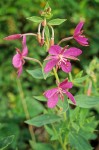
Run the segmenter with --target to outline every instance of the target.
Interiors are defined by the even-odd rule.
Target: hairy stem
[[[59,41],[58,45],[60,45],[62,42],[67,41],[73,39],[73,37],[67,37],[69,38],[65,38],[60,41]]]
[[[34,58],[24,56],[24,59],[29,60],[33,60],[31,61],[36,62],[42,67],[42,65],[40,61]]]
[[[21,100],[22,104],[25,114],[27,120],[31,119],[30,118],[30,117],[27,106],[24,96],[24,95],[21,84],[19,79],[17,79],[17,84],[19,93]],[[33,129],[34,128],[30,125],[28,125],[29,130],[31,137],[33,141],[36,141]]]
[[[26,33],[21,35],[28,35],[37,36],[37,34],[33,33]]]

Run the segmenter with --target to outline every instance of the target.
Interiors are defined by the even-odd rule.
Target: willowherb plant
[[[80,84],[88,77],[81,77],[82,73],[80,72],[76,81],[72,79],[71,71],[72,73],[72,67],[71,60],[76,61],[80,59],[76,58],[83,52],[78,48],[67,45],[64,47],[60,46],[62,42],[73,40],[77,41],[81,46],[88,46],[88,38],[82,35],[83,31],[82,28],[85,22],[80,21],[76,27],[72,36],[64,38],[56,44],[54,41],[54,30],[53,25],[59,25],[65,21],[65,19],[53,19],[48,21],[52,16],[51,9],[48,3],[47,3],[44,9],[41,13],[41,17],[34,16],[27,18],[32,21],[38,23],[38,33],[32,33],[16,34],[3,38],[6,40],[15,40],[22,39],[22,50],[16,47],[16,53],[11,61],[13,65],[17,70],[18,78],[22,74],[23,66],[26,60],[31,60],[35,62],[39,63],[41,68],[33,70],[28,70],[29,74],[36,78],[33,74],[40,71],[41,78],[48,79],[46,78],[54,74],[56,82],[55,81],[56,86],[52,89],[48,89],[40,96],[34,96],[38,100],[47,101],[47,106],[50,108],[54,108],[53,111],[46,110],[43,115],[38,116],[32,119],[28,118],[29,120],[25,123],[39,127],[45,124],[45,128],[50,135],[52,140],[58,141],[55,146],[51,145],[51,149],[57,149],[61,150],[61,148],[64,150],[75,150],[73,149],[82,150],[91,150],[92,148],[88,142],[88,139],[95,138],[95,134],[93,132],[97,124],[92,117],[90,121],[88,113],[89,111],[83,108],[88,108],[92,107],[98,103],[98,98],[91,97],[81,94],[74,97],[69,91],[75,84],[80,78]],[[26,37],[30,35],[36,37],[37,41],[40,46],[45,46],[46,48],[45,54],[46,52],[49,55],[45,58],[43,63],[38,60],[34,58],[28,57],[29,52],[26,43]],[[70,76],[64,79],[60,79],[58,74],[59,68],[64,72]],[[87,129],[88,123],[86,120],[88,120],[88,118],[90,123],[92,123],[95,125],[89,130],[84,130]],[[84,137],[84,135],[87,131],[90,137]],[[51,30],[51,38],[49,38],[49,27]],[[77,107],[73,110],[71,104]],[[93,101],[93,105],[91,107],[89,103]],[[36,149],[34,143],[33,149]],[[79,107],[83,107],[80,111]],[[41,31],[42,28],[42,33]],[[70,107],[69,105],[70,102]]]

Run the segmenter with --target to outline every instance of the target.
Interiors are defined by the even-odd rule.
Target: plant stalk
[[[21,100],[22,104],[25,114],[27,120],[31,119],[30,118],[29,112],[27,106],[24,96],[24,95],[21,84],[19,79],[17,79],[17,84],[19,93]],[[36,141],[33,129],[34,128],[30,125],[28,125],[28,127],[31,137],[34,142]]]

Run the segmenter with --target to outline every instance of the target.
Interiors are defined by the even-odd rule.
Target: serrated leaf
[[[47,101],[47,99],[43,96],[33,96],[36,100],[43,101]]]
[[[53,114],[54,115],[50,114],[43,114],[45,115],[41,115],[29,120],[25,121],[25,123],[39,127],[43,126],[44,125],[49,124],[60,121],[62,118],[58,116]]]
[[[43,75],[42,70],[41,68],[36,68],[38,69],[30,70],[26,70],[33,78],[40,79],[44,79]]]
[[[7,137],[6,137],[2,139],[0,139],[0,150],[2,150],[6,148],[9,144],[11,144],[14,138],[14,135],[12,135]]]
[[[73,133],[69,133],[69,142],[72,147],[75,147],[76,150],[92,150],[92,148],[86,139],[85,139],[80,135],[79,135],[75,132],[71,132]]]
[[[40,23],[44,20],[40,17],[36,16],[31,16],[33,17],[28,17],[27,19],[36,23]]]
[[[50,25],[59,25],[66,21],[66,19],[60,19],[59,18],[51,20],[47,23]]]
[[[77,95],[76,97],[75,95],[76,105],[77,106],[84,108],[92,108],[98,105],[99,105],[99,96],[93,96],[81,95]],[[69,102],[71,103],[70,100]]]

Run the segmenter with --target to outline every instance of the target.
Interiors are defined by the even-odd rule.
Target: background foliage
[[[7,136],[15,135],[14,142],[6,149],[13,150],[17,149],[22,150],[29,149],[30,147],[28,141],[30,139],[30,135],[26,124],[24,124],[25,119],[25,115],[22,106],[21,100],[22,93],[20,90],[20,81],[22,85],[22,91],[24,91],[24,97],[26,100],[31,117],[35,116],[43,112],[45,106],[34,99],[32,95],[40,95],[46,88],[50,88],[55,78],[48,78],[47,81],[43,80],[33,80],[24,69],[23,73],[19,82],[16,77],[16,72],[13,68],[11,62],[12,57],[15,52],[15,47],[20,47],[20,41],[14,41],[8,42],[3,40],[4,37],[8,35],[18,33],[33,32],[37,33],[37,24],[25,19],[28,17],[35,15],[39,15],[40,10],[42,10],[45,5],[45,0],[16,0],[18,1],[10,0],[8,1],[4,0],[0,2],[0,52],[0,96],[0,139]],[[56,37],[55,42],[59,41],[62,38],[73,34],[73,30],[81,18],[86,21],[84,28],[86,34],[89,39],[90,45],[89,47],[84,47],[83,49],[83,53],[80,59],[82,61],[75,63],[73,61],[74,67],[72,73],[73,77],[80,71],[84,68],[84,74],[89,76],[83,84],[83,87],[79,87],[79,85],[75,85],[73,92],[74,94],[79,93],[83,93],[87,94],[87,90],[90,82],[92,82],[92,95],[99,95],[99,79],[98,75],[99,71],[99,62],[98,58],[99,50],[99,12],[98,14],[99,6],[99,1],[95,0],[91,1],[92,0],[52,0],[54,1],[49,0],[50,5],[52,9],[53,14],[53,18],[65,18],[68,20],[61,25],[55,28],[55,33]],[[44,48],[37,45],[37,40],[33,37],[27,37],[27,43],[29,51],[29,56],[34,57],[42,61],[45,57]],[[35,134],[39,142],[43,142],[48,140],[47,133],[46,133],[43,128],[35,128]],[[37,64],[31,62],[27,62],[24,68],[29,69],[36,68]],[[98,119],[98,108],[93,108],[92,110],[96,116],[96,119]],[[76,42],[73,41],[69,44],[76,45]],[[97,141],[94,141],[94,146],[97,146]],[[65,77],[65,74],[60,74],[60,76]],[[78,45],[78,47],[82,48]]]

